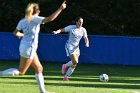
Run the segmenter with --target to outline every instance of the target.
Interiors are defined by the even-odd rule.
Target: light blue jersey
[[[18,30],[22,30],[24,34],[24,36],[21,41],[21,44],[28,45],[34,47],[36,47],[38,43],[38,34],[40,30],[40,23],[41,25],[43,18],[44,20],[44,17],[34,16],[33,17],[33,18],[31,22],[30,23],[27,19],[23,19],[20,21],[19,22],[16,28]]]
[[[65,49],[66,47],[67,56],[68,56],[75,53],[76,54],[80,54],[79,45],[79,43],[82,37],[84,38],[87,37],[87,32],[85,28],[83,27],[77,28],[76,25],[70,25],[66,27],[65,26],[64,31],[69,33],[69,38],[66,44]]]
[[[23,31],[24,35],[20,43],[20,55],[25,57],[30,58],[34,52],[32,51],[35,51],[35,53],[38,46],[38,36],[40,29],[40,24],[41,24],[43,19],[45,18],[43,17],[37,16],[33,16],[33,17],[32,21],[29,22],[28,20],[24,18],[25,19],[20,20],[16,28],[18,30]]]

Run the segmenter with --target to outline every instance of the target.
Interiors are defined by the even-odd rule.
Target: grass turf
[[[46,89],[50,91],[52,91],[56,93],[140,93],[140,73],[139,75],[140,67],[138,66],[128,66],[114,65],[110,65],[90,64],[79,64],[72,75],[70,77],[70,81],[63,81],[63,74],[62,76],[60,72],[61,68],[61,63],[53,63],[49,62],[51,63],[44,63],[42,64],[44,68],[44,74]],[[26,74],[27,75],[21,76],[10,77],[8,76],[1,76],[0,79],[0,93],[39,93],[39,91],[34,75],[34,70],[31,68],[29,68],[29,69]],[[9,62],[1,61],[0,64],[0,70],[2,70],[12,67],[18,68],[18,63],[16,62]],[[103,73],[105,73],[109,75],[109,82],[100,82],[99,79],[99,75]]]

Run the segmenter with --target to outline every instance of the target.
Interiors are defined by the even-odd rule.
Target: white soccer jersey
[[[79,46],[80,39],[83,37],[87,37],[87,33],[85,28],[83,27],[77,28],[76,25],[70,25],[64,28],[64,30],[65,32],[69,32],[69,37],[68,44],[69,44],[76,47],[77,46]]]
[[[30,22],[26,19],[25,18],[19,21],[19,22],[16,28],[18,30],[22,30],[24,34],[24,36],[21,41],[21,44],[28,45],[28,46],[37,47],[38,41],[38,34],[40,30],[40,24],[41,24],[43,19],[45,18],[43,17],[37,16],[33,16],[33,18],[31,22]]]
[[[30,22],[26,19],[24,19],[20,20],[16,28],[18,30],[22,30],[24,34],[24,35],[20,43],[19,52],[20,50],[20,56],[27,58],[31,58],[32,59],[35,53],[38,46],[38,36],[40,29],[40,24],[41,24],[43,19],[45,18],[43,17],[37,16],[33,16],[33,18],[31,22]]]
[[[70,25],[66,27],[65,26],[64,31],[69,33],[69,38],[66,44],[66,45],[65,49],[66,47],[67,56],[68,56],[75,53],[76,54],[80,54],[79,45],[79,43],[82,37],[84,38],[87,37],[87,33],[85,28],[83,27],[77,28],[76,25]]]

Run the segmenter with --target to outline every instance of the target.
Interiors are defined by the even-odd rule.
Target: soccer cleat
[[[66,71],[66,64],[63,64],[62,67],[61,72],[63,75]]]
[[[64,77],[63,80],[65,81],[69,81],[69,78],[68,77]]]

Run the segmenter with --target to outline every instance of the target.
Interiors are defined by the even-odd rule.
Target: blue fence
[[[80,42],[80,46],[81,54],[79,60],[79,62],[86,63],[91,63],[108,64],[112,64],[131,65],[140,65],[140,55],[139,57],[140,51],[140,37],[136,37],[118,36],[102,36],[92,35],[94,36],[89,36],[90,46],[89,48],[86,48],[84,43],[84,39]],[[65,62],[69,60],[69,59],[66,55],[64,45],[65,47],[65,43],[68,38],[68,36],[66,35],[62,35],[40,34],[39,38],[38,55],[41,61],[48,62],[46,61],[59,62]],[[19,60],[19,46],[20,40],[14,36],[10,33],[1,32],[0,35],[0,60]]]

